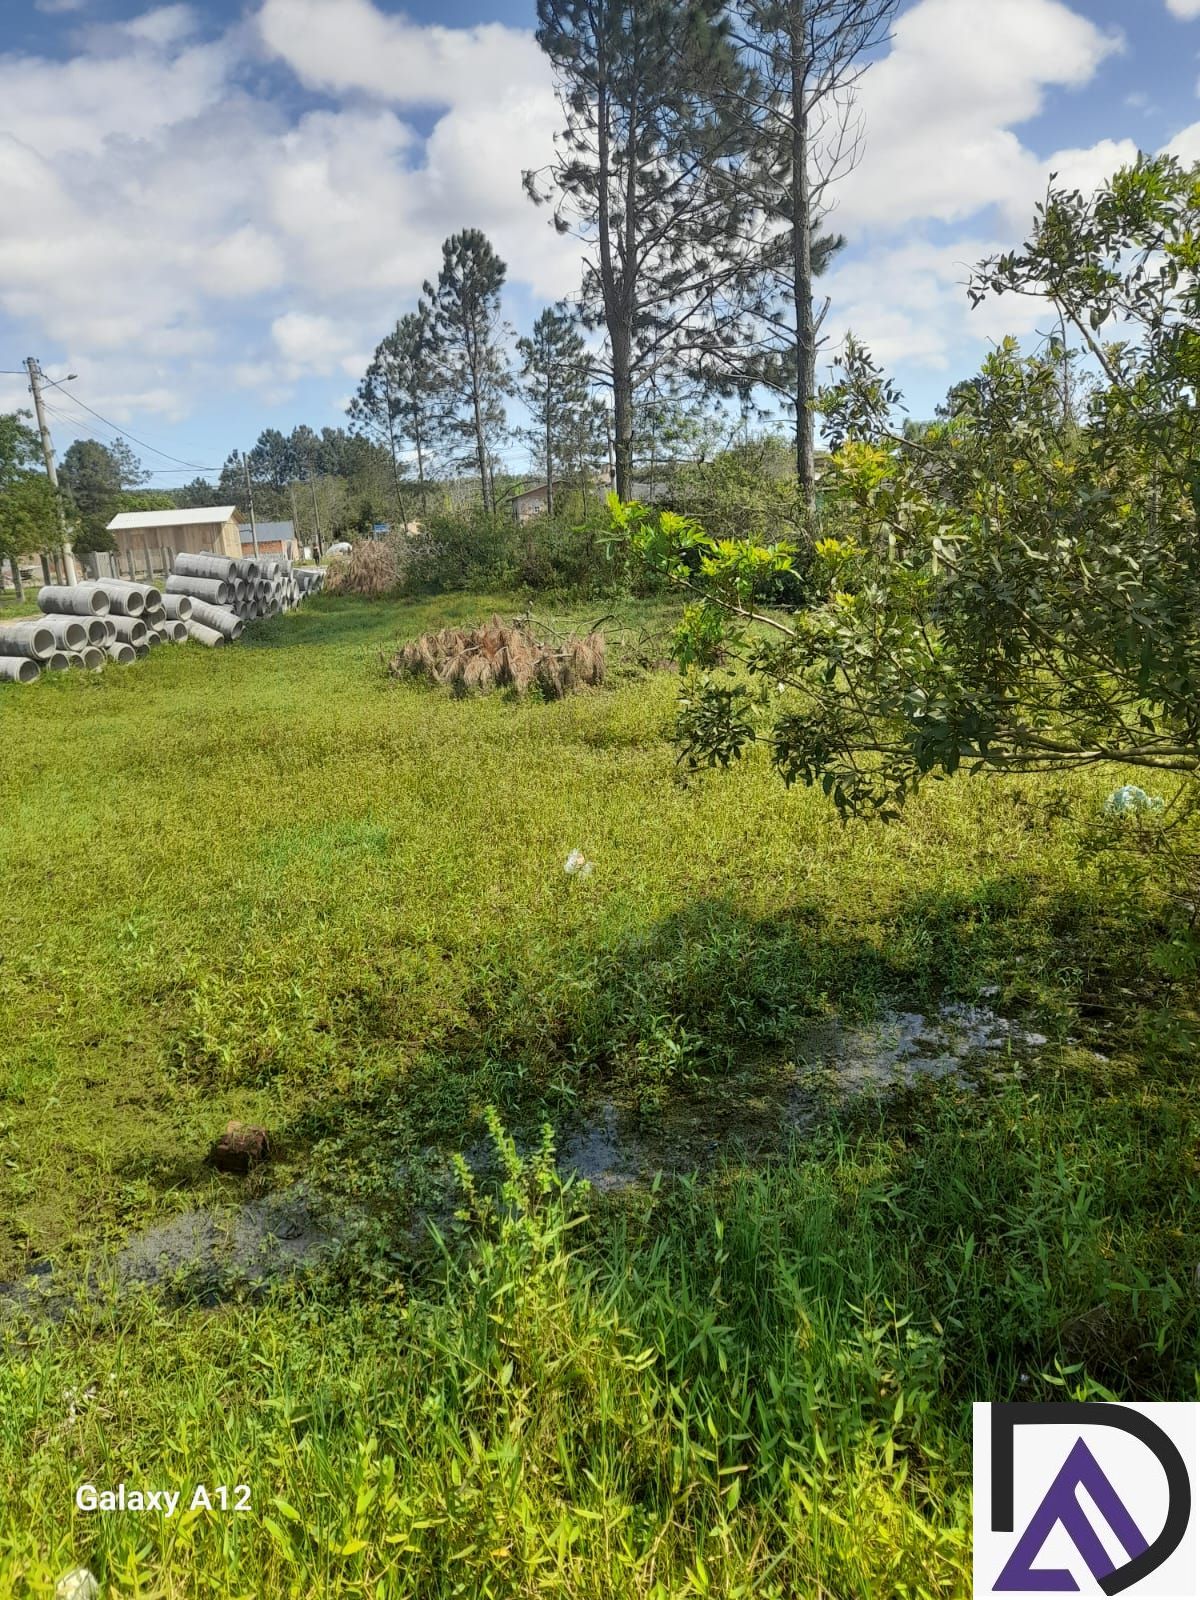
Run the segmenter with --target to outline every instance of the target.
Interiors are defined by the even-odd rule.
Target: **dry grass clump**
[[[606,662],[605,634],[595,630],[585,635],[568,635],[557,643],[537,639],[527,626],[506,624],[495,614],[486,624],[472,628],[446,628],[406,643],[389,663],[389,671],[396,677],[420,677],[448,687],[460,695],[509,687],[521,695],[535,685],[546,698],[560,699],[577,688],[598,685],[604,681]]]
[[[352,594],[370,597],[380,597],[392,592],[398,584],[400,575],[396,551],[389,542],[361,542],[356,544],[348,558],[335,558],[329,562],[326,590],[331,593]]]

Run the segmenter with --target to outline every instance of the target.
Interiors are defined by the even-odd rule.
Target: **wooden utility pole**
[[[43,375],[36,357],[28,357],[25,363],[29,376],[47,476],[53,490],[60,538],[60,549],[67,584],[73,585],[79,580],[68,536],[64,509],[59,489],[53,446],[43,403],[41,384]],[[42,564],[45,571],[45,557]]]
[[[316,548],[317,558],[321,557],[323,543],[319,511],[314,480],[312,476],[311,465],[308,469],[308,479],[312,501],[314,515]]]
[[[256,521],[252,487],[246,454],[242,450],[241,457],[248,499],[248,507],[251,527],[253,552],[256,561],[259,555],[259,549],[257,537]]]

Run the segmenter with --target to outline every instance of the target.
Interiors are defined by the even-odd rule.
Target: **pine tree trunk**
[[[494,508],[489,491],[485,443],[481,409],[477,381],[473,386],[473,405],[477,460],[484,511],[490,514]]]
[[[792,153],[792,203],[793,295],[796,328],[795,433],[797,478],[800,495],[810,516],[815,507],[814,419],[812,405],[815,388],[816,359],[813,299],[811,187],[808,163],[808,135],[803,6],[799,7],[791,39]]]
[[[627,327],[614,331],[612,346],[615,442],[614,440],[616,492],[621,501],[632,499],[632,466],[633,404],[631,370],[631,337]]]
[[[547,515],[553,516],[553,495],[554,483],[552,447],[551,413],[552,395],[548,382],[545,417],[545,440],[547,483]]]

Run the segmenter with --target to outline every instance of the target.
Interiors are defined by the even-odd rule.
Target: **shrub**
[[[326,587],[331,593],[354,594],[370,597],[379,597],[394,592],[399,583],[400,569],[397,550],[394,544],[389,542],[361,542],[355,545],[349,558],[336,558],[330,562]]]

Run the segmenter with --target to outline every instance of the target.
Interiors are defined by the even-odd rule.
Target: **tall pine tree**
[[[654,376],[714,343],[737,342],[753,222],[737,174],[747,154],[745,120],[728,113],[743,106],[744,67],[730,36],[723,0],[538,0],[538,42],[552,63],[565,122],[559,157],[544,173],[525,173],[526,189],[537,202],[555,198],[555,227],[578,235],[587,245],[583,290],[585,314],[607,332],[607,355],[613,391],[617,492],[627,499],[632,482],[635,398]]]
[[[572,454],[577,454],[589,409],[590,358],[574,312],[563,303],[544,309],[535,323],[530,337],[518,340],[517,349],[522,361],[520,390],[535,421],[528,433],[547,479],[547,511],[552,514],[558,469],[571,463]]]
[[[856,164],[862,148],[862,128],[856,112],[856,88],[875,50],[886,38],[899,0],[734,0],[738,49],[752,69],[748,92],[740,95],[740,115],[755,146],[753,158],[742,169],[743,181],[764,221],[760,253],[762,295],[754,336],[731,358],[731,369],[765,385],[794,411],[796,467],[801,495],[810,513],[815,503],[815,443],[814,410],[817,350],[822,313],[816,311],[814,282],[843,241],[820,230],[830,208],[829,189]]]
[[[436,286],[426,282],[424,288],[441,357],[446,408],[444,425],[451,439],[470,446],[463,462],[473,461],[479,476],[484,509],[491,512],[495,509],[490,476],[506,422],[504,399],[513,389],[504,342],[507,333],[502,320],[500,297],[507,269],[483,233],[471,228],[448,238],[443,245],[443,263]]]
[[[400,454],[410,450],[415,460],[419,499],[423,511],[427,509],[429,462],[441,404],[442,376],[439,347],[430,306],[420,300],[416,310],[400,318],[393,331],[380,342],[347,412],[353,423],[361,432],[386,444],[390,452],[397,500],[402,500]]]

